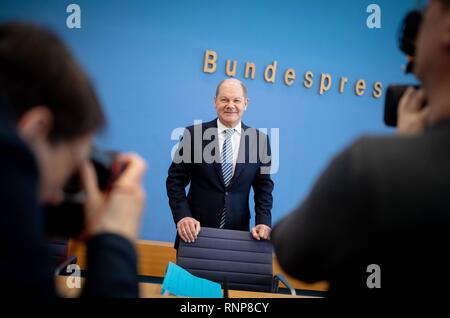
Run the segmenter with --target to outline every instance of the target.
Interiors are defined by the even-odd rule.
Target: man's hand
[[[195,219],[191,217],[183,217],[177,224],[177,230],[179,235],[184,242],[188,242],[189,243],[194,242],[198,235],[200,231],[200,222]]]
[[[96,174],[93,166],[91,162],[86,162],[82,167],[81,172],[84,188],[87,194],[87,198],[85,206],[86,214],[87,236],[104,233],[111,233],[123,236],[131,241],[137,239],[141,217],[145,200],[145,193],[141,182],[146,169],[146,163],[142,158],[135,154],[120,154],[117,160],[126,166],[125,170],[113,184],[109,194],[102,193],[98,188]]]
[[[429,116],[429,107],[423,107],[426,100],[425,97],[425,93],[423,89],[416,90],[410,86],[405,92],[401,99],[400,99],[398,111],[397,134],[408,135],[421,133],[425,130],[428,116]]]
[[[271,228],[266,225],[262,224],[259,224],[252,228],[251,232],[254,239],[260,240],[261,239],[266,239],[266,240],[270,239]]]

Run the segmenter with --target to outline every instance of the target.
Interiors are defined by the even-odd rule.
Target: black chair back
[[[254,291],[271,292],[273,280],[272,257],[273,248],[270,242],[265,240],[258,241],[252,238],[251,232],[209,228],[202,227],[197,240],[193,243],[186,243],[181,240],[178,250],[177,259],[177,264],[187,270],[193,275],[211,280],[219,283],[223,283],[225,276],[229,289]]]

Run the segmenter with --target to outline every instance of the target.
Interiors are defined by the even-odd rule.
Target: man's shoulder
[[[409,151],[415,151],[418,146],[424,142],[420,136],[401,136],[393,135],[395,136],[385,135],[363,135],[355,140],[348,148],[350,152],[358,156],[366,157],[367,156],[373,157],[375,155],[379,158],[386,156],[407,156]]]
[[[212,128],[217,128],[217,124],[216,119],[206,122],[200,121],[195,121],[194,124],[189,126],[185,127],[185,130],[187,130],[191,132],[192,133],[199,130],[204,131],[205,129]]]
[[[31,152],[29,148],[19,136],[16,131],[14,125],[10,124],[10,123],[0,119],[0,148],[5,155],[0,156],[0,162],[4,163],[11,162],[11,163],[16,162],[17,164],[17,160],[25,160],[28,164],[33,165],[34,163],[34,157]]]
[[[7,189],[4,188],[12,189],[18,182],[22,182],[26,179],[28,183],[36,181],[38,176],[37,164],[33,155],[30,149],[22,140],[17,133],[13,125],[0,125],[0,148],[2,151],[2,156],[0,156],[0,175],[2,176],[0,184],[0,188],[2,193]],[[14,180],[15,181],[12,185],[10,180]],[[1,124],[5,121],[0,120]],[[19,178],[19,176],[26,177],[24,178]],[[14,190],[18,190],[15,187]]]
[[[260,129],[249,126],[243,123],[242,124],[242,134],[245,135],[255,135],[261,138],[266,139],[268,138],[268,129],[264,129],[262,128]]]
[[[403,170],[405,162],[411,162],[415,158],[420,157],[421,149],[426,142],[422,136],[385,136],[365,135],[358,138],[341,153],[341,158],[345,158],[351,164],[352,168],[360,172],[377,171],[375,172],[386,171]]]

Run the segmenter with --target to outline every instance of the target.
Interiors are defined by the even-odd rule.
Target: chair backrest
[[[273,273],[272,264],[272,254],[273,248],[269,241],[262,240],[260,241],[253,239],[250,233],[245,231],[240,231],[208,228],[202,227],[197,240],[193,243],[186,243],[181,240],[179,246],[177,256],[177,264],[187,270],[193,275],[211,280],[216,282],[223,283],[226,276],[228,288],[231,289],[272,292]]]

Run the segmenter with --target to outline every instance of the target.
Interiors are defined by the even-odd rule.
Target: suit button
[[[225,195],[228,195],[228,192],[225,192]]]

